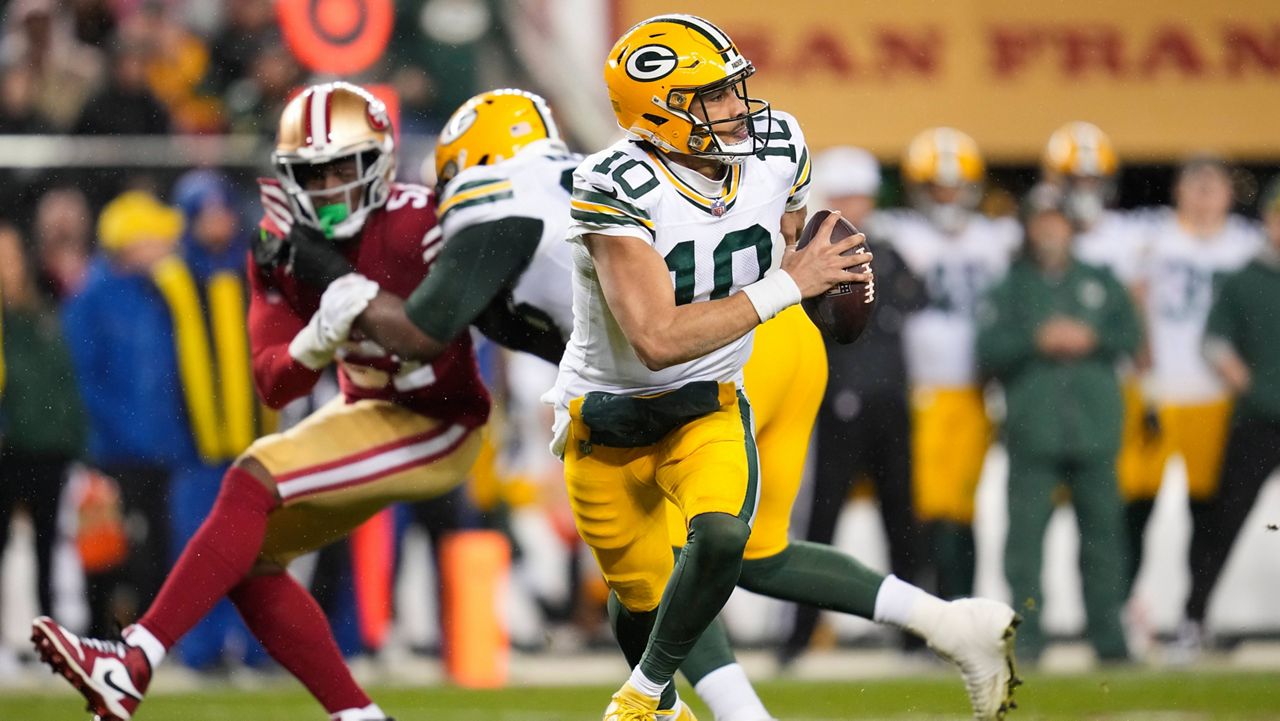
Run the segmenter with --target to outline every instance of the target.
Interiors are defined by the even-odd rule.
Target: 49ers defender
[[[389,503],[427,499],[450,491],[463,480],[481,445],[477,429],[487,421],[490,401],[479,377],[468,335],[460,335],[431,363],[404,363],[371,342],[350,340],[351,323],[380,289],[404,296],[422,281],[440,248],[433,192],[425,187],[394,183],[393,135],[384,105],[360,87],[340,82],[309,87],[283,110],[274,157],[278,185],[269,181],[263,194],[274,199],[251,261],[250,337],[255,381],[264,401],[276,408],[308,392],[326,365],[338,362],[343,395],[285,433],[267,436],[254,443],[228,472],[213,510],[182,554],[154,602],[138,623],[125,629],[123,642],[78,637],[47,617],[35,619],[32,639],[43,660],[74,685],[102,721],[125,721],[133,715],[166,651],[223,597],[229,597],[270,654],[301,681],[335,721],[387,721],[347,670],[317,602],[284,569],[293,558],[337,540]],[[300,233],[321,234],[337,245],[355,270],[333,282],[324,295],[299,283],[289,258],[290,238]]]

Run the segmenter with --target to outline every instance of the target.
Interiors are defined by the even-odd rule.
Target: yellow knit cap
[[[138,241],[147,240],[176,244],[184,228],[184,218],[180,210],[165,205],[146,191],[129,191],[118,196],[105,206],[98,219],[98,236],[101,247],[108,252],[116,252]]]

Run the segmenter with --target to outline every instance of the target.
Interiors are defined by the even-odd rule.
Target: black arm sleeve
[[[406,300],[405,313],[426,334],[446,344],[476,321],[491,303],[505,297],[528,265],[540,241],[543,223],[533,218],[511,217],[466,228],[448,240],[427,276]]]

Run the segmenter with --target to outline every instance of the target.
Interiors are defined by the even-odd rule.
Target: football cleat
[[[681,700],[677,700],[676,704],[672,709],[666,710],[659,710],[655,712],[655,717],[657,721],[697,721],[696,717],[689,706]]]
[[[31,639],[40,658],[81,693],[87,701],[87,709],[96,715],[96,721],[128,721],[141,702],[151,679],[152,671],[150,663],[141,649],[122,642],[79,637],[59,625],[51,618],[42,616],[34,620]]]
[[[1016,676],[1014,652],[1015,629],[1022,619],[1007,604],[986,599],[970,598],[947,602],[927,639],[928,645],[941,656],[960,668],[976,721],[998,721],[1017,705],[1013,701],[1013,690],[1023,682]]]
[[[603,716],[603,721],[658,721],[657,710],[659,699],[645,695],[638,690],[628,681],[613,697]]]

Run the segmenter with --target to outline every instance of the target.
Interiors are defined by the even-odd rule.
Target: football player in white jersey
[[[670,678],[725,600],[738,577],[757,497],[757,468],[752,411],[742,390],[742,370],[756,325],[840,279],[858,277],[845,269],[855,258],[832,258],[828,222],[805,252],[787,248],[803,222],[809,155],[795,119],[746,94],[745,80],[754,70],[724,33],[704,19],[669,14],[644,21],[625,33],[609,53],[605,75],[616,116],[629,137],[586,159],[573,177],[574,327],[555,388],[546,396],[557,408],[555,451],[562,452],[574,518],[620,603],[617,636],[635,670],[604,713],[607,721],[669,717],[657,710],[675,708],[675,718],[693,718],[669,689]],[[1012,677],[1007,649],[1015,614],[1005,605],[978,601],[969,606],[945,604],[905,583],[878,583],[874,616],[930,635],[955,608],[982,609],[959,624],[993,663],[965,672],[979,718],[999,718],[1007,709]],[[673,573],[663,507],[668,499],[678,506],[689,534]]]
[[[1161,483],[1167,458],[1175,453],[1182,456],[1186,470],[1194,534],[1206,532],[1208,506],[1215,495],[1231,410],[1230,393],[1200,351],[1217,279],[1246,265],[1263,246],[1263,236],[1257,224],[1232,213],[1233,189],[1230,168],[1221,158],[1205,155],[1191,158],[1180,169],[1174,191],[1174,209],[1153,222],[1148,230],[1148,259],[1138,279],[1145,299],[1145,317],[1152,359],[1152,370],[1147,393],[1158,405],[1162,441],[1157,450],[1144,458],[1133,487],[1131,510],[1143,527]],[[1140,538],[1132,550],[1135,557],[1142,555]]]
[[[977,212],[985,169],[977,145],[966,133],[942,126],[921,132],[910,143],[902,167],[913,210],[879,217],[879,232],[890,240],[909,268],[925,281],[928,306],[910,317],[904,328],[905,357],[912,391],[913,483],[916,511],[929,537],[940,596],[953,598],[972,594],[975,555],[973,535],[974,495],[992,435],[975,363],[976,309],[980,296],[1004,275],[1022,235],[1013,219],[990,219]]]

